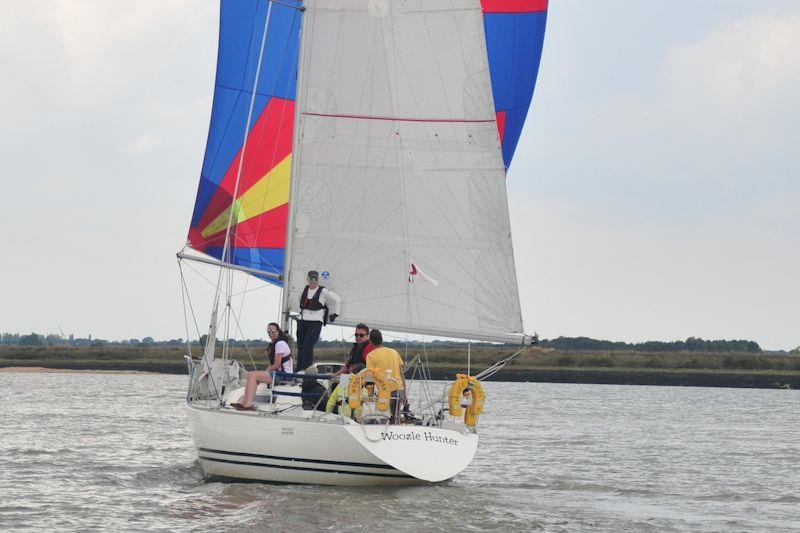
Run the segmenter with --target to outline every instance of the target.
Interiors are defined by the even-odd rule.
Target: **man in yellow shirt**
[[[392,398],[391,403],[392,423],[397,423],[398,417],[398,404],[406,406],[406,387],[402,369],[404,363],[399,353],[392,348],[382,346],[382,335],[380,331],[374,328],[370,332],[370,342],[375,348],[368,353],[366,360],[366,368],[377,368],[383,371],[389,380]]]
[[[382,370],[390,380],[391,391],[397,391],[401,390],[405,393],[405,384],[402,369],[404,363],[399,353],[392,348],[382,346],[382,335],[380,331],[374,328],[370,332],[370,342],[375,348],[367,354],[366,367],[369,369],[374,368],[378,368]]]

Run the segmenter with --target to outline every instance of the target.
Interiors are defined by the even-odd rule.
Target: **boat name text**
[[[417,441],[436,442],[453,446],[458,446],[458,440],[449,437],[438,435],[428,431],[421,433],[414,432],[412,433],[395,433],[391,431],[381,433],[382,439],[386,441],[398,441],[402,440],[407,441]]]

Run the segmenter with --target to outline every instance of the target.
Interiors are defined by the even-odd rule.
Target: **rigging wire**
[[[191,300],[183,271],[180,265],[181,262],[179,260],[179,268],[181,273],[181,277],[184,293],[185,291],[185,298],[188,303],[197,335],[199,340],[202,335],[201,335],[197,321],[196,316]],[[187,335],[188,338],[188,332]]]
[[[212,281],[207,277],[204,275],[189,262],[185,262],[186,266],[194,272],[200,277],[204,280],[212,287],[216,288],[216,283]],[[183,261],[179,259],[179,262],[183,262]]]
[[[492,376],[506,366],[507,364],[521,353],[527,349],[524,347],[511,355],[494,363],[486,369],[475,376],[480,382]]]
[[[427,343],[423,343],[423,347],[424,363],[421,367],[421,374],[424,378],[421,386],[423,394],[429,403],[434,404],[434,397],[433,388],[430,379],[430,371],[429,360],[427,350]],[[416,292],[416,287],[412,284],[410,293],[413,294],[413,299],[417,309],[417,316],[421,318],[422,317],[419,298]],[[436,415],[434,408],[432,414]],[[427,339],[423,336],[423,342]]]
[[[184,320],[186,324],[187,338],[187,344],[189,348],[190,359],[191,357],[191,346],[189,338],[187,317],[186,310],[186,303],[188,302],[189,307],[198,337],[199,340],[201,336],[192,304],[182,266],[182,261],[178,258],[178,263],[181,281],[184,316]],[[202,351],[202,358],[205,367],[208,371],[207,377],[211,384],[218,401],[222,401],[219,390],[218,390],[211,371],[211,367],[208,360],[204,348]]]
[[[233,218],[236,207],[239,186],[241,179],[250,128],[261,69],[266,41],[272,10],[272,1],[268,5],[253,85],[247,119],[244,130],[242,147],[240,152],[237,172],[232,195],[221,260],[231,263],[231,229],[233,225]],[[231,306],[231,300],[230,296],[232,291],[230,269],[221,266],[216,287],[216,292],[212,312],[212,321],[214,312],[218,307],[223,283],[225,279],[226,297],[226,303],[224,313],[227,317],[225,324],[225,338],[223,342],[223,361],[227,360]],[[215,339],[208,339],[207,342],[215,342]],[[228,271],[228,277],[224,277],[226,271]],[[216,328],[213,332],[216,338]]]
[[[250,129],[260,75],[266,41],[272,10],[272,3],[270,2],[268,6],[256,70],[254,78],[249,107],[242,146],[240,153],[236,178],[234,186],[226,231],[226,237],[223,249],[222,257],[226,258],[229,253],[231,230],[238,192],[240,182],[243,169],[244,161]]]
[[[279,72],[284,69],[289,54],[286,53],[290,44],[292,32],[290,30],[286,36],[283,47],[283,51],[280,55]],[[279,143],[276,140],[274,144],[271,159],[272,169],[266,174],[267,184],[266,190],[269,190],[269,183],[272,178],[275,167]],[[287,105],[282,105],[278,122],[279,126],[276,135],[276,139],[280,136],[285,120]],[[271,2],[303,12],[305,8],[301,6],[294,6],[275,0],[270,0]],[[261,211],[264,211],[269,194],[265,193],[262,198]],[[259,235],[263,219],[259,217],[255,231],[255,235]],[[288,90],[294,80],[290,76],[286,76],[286,90]],[[250,278],[248,277],[245,282],[245,287],[241,294],[247,294]],[[281,310],[281,303],[282,297],[278,297],[277,315],[280,316]],[[238,315],[242,316],[245,301],[243,296]],[[279,80],[276,78],[276,87],[273,93],[277,93],[277,84]],[[282,282],[280,286],[280,291],[284,291]],[[290,332],[284,332],[286,335]]]
[[[468,347],[467,354],[467,375],[471,375],[471,340],[468,340],[467,349]]]
[[[346,364],[347,360],[349,354],[347,348],[345,340],[344,327],[340,325],[340,345],[342,350],[342,354]],[[366,358],[364,358],[365,368],[366,366]],[[355,336],[354,339],[355,342]]]
[[[222,350],[223,361],[227,362],[228,357],[230,333],[231,298],[230,300],[231,288],[230,282],[231,276],[231,270],[223,269],[226,271],[225,280],[225,289],[226,299],[223,314],[224,326],[223,330],[224,334]]]
[[[245,348],[248,354],[250,361],[253,366],[254,370],[257,370],[257,366],[255,362],[251,351],[249,345],[244,337],[244,334],[239,321],[235,313],[231,310],[231,314],[233,318],[238,332],[242,339]]]
[[[178,260],[178,264],[180,275],[181,283],[182,305],[184,320],[187,350],[189,357],[193,359],[193,355],[191,347],[191,340],[189,332],[189,327],[186,303],[187,298],[186,291],[184,275],[183,274],[180,260]]]

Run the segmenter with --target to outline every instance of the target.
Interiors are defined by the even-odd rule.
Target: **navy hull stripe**
[[[414,477],[406,474],[397,474],[374,472],[364,472],[341,470],[335,470],[319,468],[306,467],[283,465],[257,463],[224,459],[213,458],[201,455],[200,458],[201,460],[238,465],[249,466],[256,466],[268,468],[295,470],[324,473],[339,474],[370,476],[400,478],[412,478]]]
[[[225,455],[272,460],[310,463],[341,466],[346,466],[396,470],[392,466],[385,464],[378,464],[340,461],[311,459],[305,459],[294,457],[287,457],[238,452],[209,449],[207,448],[199,448],[199,452],[204,452]]]

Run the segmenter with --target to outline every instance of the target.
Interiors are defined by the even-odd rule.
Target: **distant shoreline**
[[[729,388],[800,389],[800,372],[760,371],[735,371],[676,369],[565,368],[521,368],[512,366],[497,373],[489,380],[513,382],[557,383],[670,386],[722,387]],[[152,361],[0,361],[0,373],[84,373],[107,374],[186,374],[186,366],[184,362]],[[462,373],[467,369],[450,366],[434,365],[430,367],[431,379],[452,380],[456,373]]]
[[[156,375],[161,373],[157,372],[134,370],[114,370],[104,369],[82,368],[52,368],[37,366],[7,366],[9,367],[0,366],[0,373],[74,373],[97,374],[133,374]]]
[[[733,352],[670,352],[568,351],[534,347],[521,353],[490,379],[494,381],[670,386],[689,386],[778,389],[785,388],[800,389],[800,356]],[[109,346],[75,348],[63,346],[26,347],[22,346],[0,346],[0,372],[64,372],[186,374],[187,347],[131,347]],[[515,352],[507,347],[487,347],[472,349],[469,355],[463,348],[423,346],[400,349],[408,361],[418,354],[429,363],[429,373],[433,379],[454,380],[456,373],[467,373],[467,359],[471,361],[471,374],[475,374]],[[250,369],[255,365],[263,369],[267,361],[263,349],[247,349],[234,347],[229,355]],[[317,361],[343,361],[350,346],[343,344],[337,348],[321,347],[314,351]],[[192,356],[196,358],[203,354],[193,346]]]

